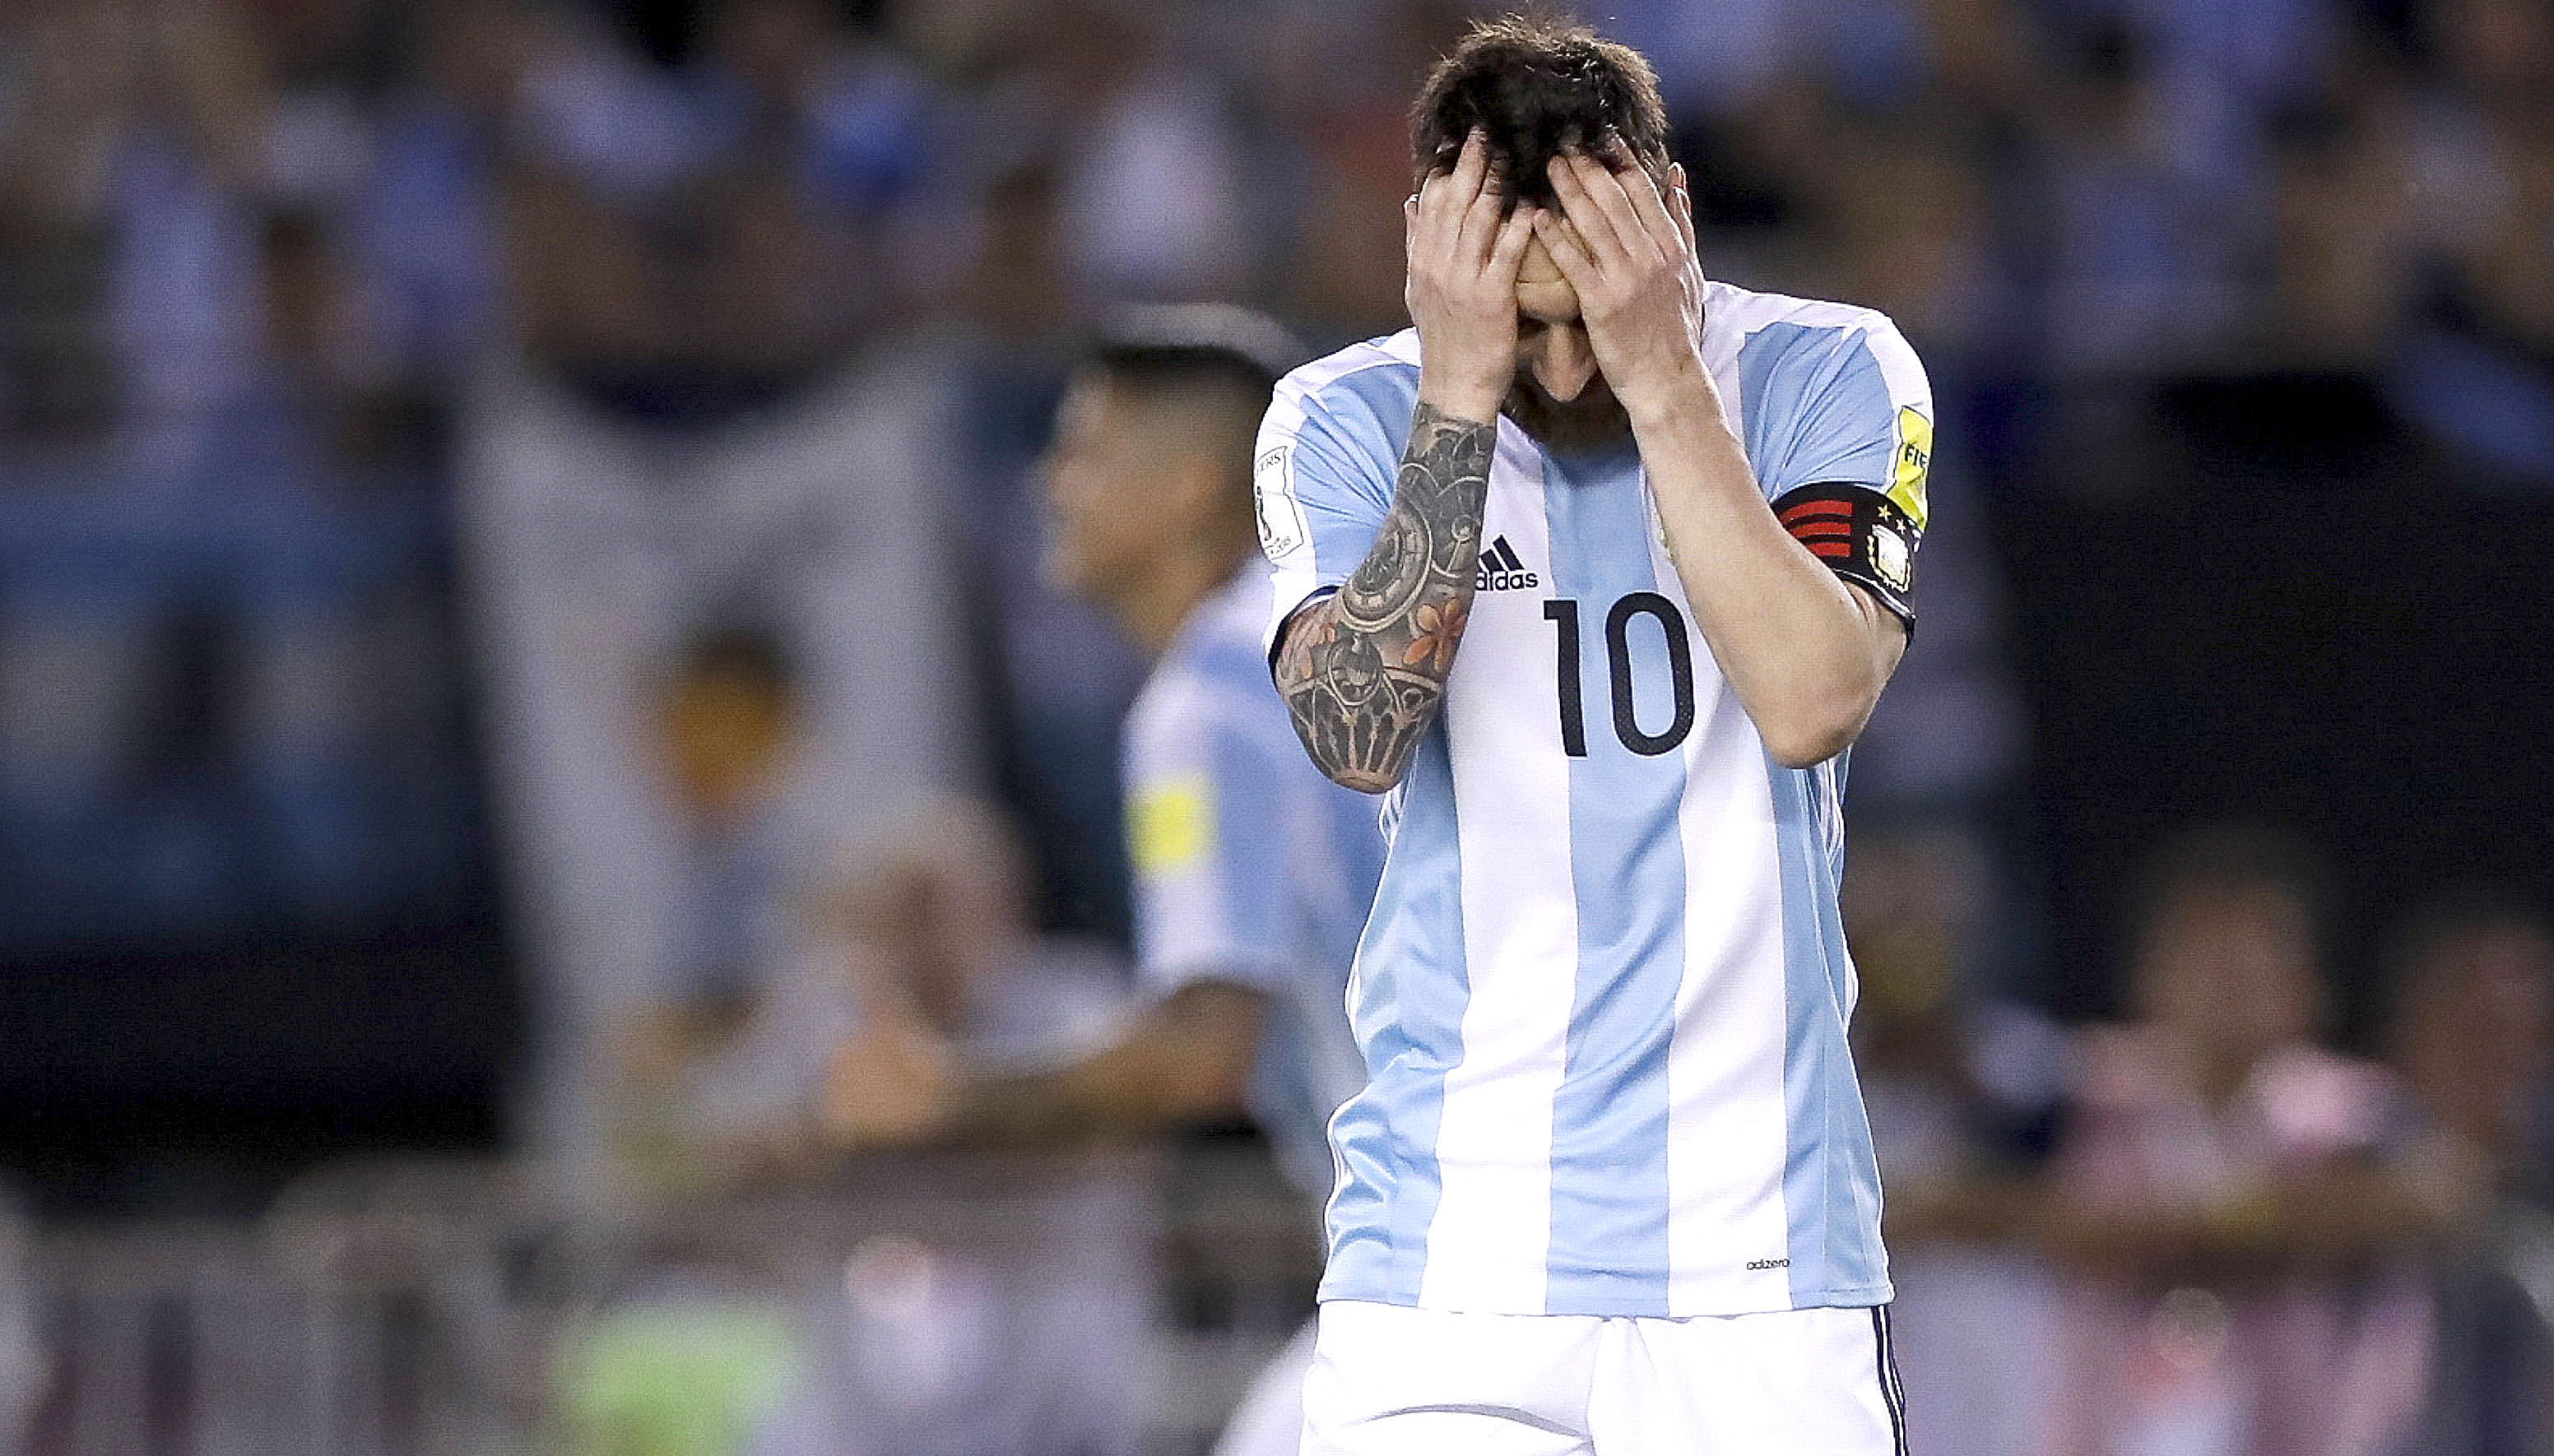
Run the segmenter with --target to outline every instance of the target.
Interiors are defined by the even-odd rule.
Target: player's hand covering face
[[[1619,155],[1620,171],[1584,153],[1572,151],[1553,159],[1549,171],[1562,212],[1538,212],[1532,226],[1576,294],[1598,367],[1618,397],[1629,407],[1704,374],[1700,353],[1704,284],[1698,259],[1683,168],[1672,166],[1666,194],[1626,156]]]
[[[1533,234],[1534,208],[1506,209],[1504,186],[1491,168],[1487,141],[1477,130],[1468,137],[1451,171],[1431,174],[1405,206],[1408,274],[1405,299],[1421,341],[1422,371],[1420,398],[1451,416],[1480,423],[1494,419],[1514,374],[1518,340],[1516,289],[1519,263]]]

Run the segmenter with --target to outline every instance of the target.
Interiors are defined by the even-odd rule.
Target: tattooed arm
[[[1367,557],[1336,594],[1302,611],[1289,622],[1275,671],[1298,732],[1317,765],[1337,783],[1367,793],[1381,793],[1400,782],[1418,739],[1435,718],[1472,601],[1495,424],[1452,417],[1424,401],[1418,405],[1390,510]]]
[[[1418,402],[1390,507],[1367,554],[1335,596],[1300,611],[1288,624],[1273,668],[1297,729],[1316,764],[1335,781],[1362,792],[1382,793],[1402,780],[1418,740],[1436,717],[1472,601],[1497,414],[1516,371],[1519,340],[1516,283],[1535,209],[1507,206],[1484,136],[1474,131],[1450,169],[1432,172],[1405,206],[1409,268],[1406,299],[1422,345]]]

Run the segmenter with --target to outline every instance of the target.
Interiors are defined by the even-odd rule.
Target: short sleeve
[[[1294,797],[1276,788],[1305,767],[1282,715],[1244,715],[1219,700],[1216,684],[1193,679],[1155,685],[1130,721],[1127,747],[1128,837],[1134,884],[1138,971],[1146,985],[1160,991],[1203,979],[1239,982],[1278,994],[1304,958],[1285,829]],[[1282,741],[1252,718],[1271,718]]]
[[[1273,570],[1274,609],[1263,643],[1273,649],[1279,628],[1303,604],[1340,585],[1367,556],[1390,506],[1399,455],[1408,432],[1416,383],[1400,381],[1391,367],[1379,365],[1308,390],[1291,378],[1280,385],[1260,429],[1254,455],[1253,484],[1260,541]]]
[[[1852,326],[1772,325],[1750,336],[1739,357],[1748,452],[1764,493],[1787,529],[1841,577],[1863,588],[1911,625],[1914,561],[1927,520],[1926,486],[1933,446],[1932,399],[1921,366],[1893,324],[1874,313]]]

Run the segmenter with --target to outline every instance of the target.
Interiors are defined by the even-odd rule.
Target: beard
[[[1531,438],[1559,453],[1588,453],[1612,446],[1628,438],[1632,432],[1629,417],[1600,372],[1593,375],[1575,398],[1564,402],[1549,394],[1529,367],[1518,370],[1502,408]]]

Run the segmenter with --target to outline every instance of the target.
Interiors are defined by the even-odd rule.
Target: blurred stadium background
[[[1035,931],[958,998],[983,1026],[1078,1026],[1124,994],[1125,890],[1112,742],[1144,664],[1100,616],[1042,583],[1036,456],[1083,331],[1115,300],[1220,298],[1262,304],[1324,346],[1399,327],[1406,96],[1468,12],[1450,0],[8,0],[0,5],[0,1452],[1194,1452],[1308,1307],[1318,1253],[1247,1127],[1203,1128],[1164,1147],[870,1161],[795,1187],[722,1194],[663,1125],[738,1132],[798,1103],[857,1005],[823,967],[841,927],[804,912],[929,836],[949,795],[996,803],[1027,844]],[[1854,923],[1873,1112],[1884,1138],[1920,1454],[2553,1451],[2554,1108],[2554,7],[2537,0],[1612,0],[1585,15],[1657,61],[1697,182],[1707,268],[1740,283],[1881,306],[1924,355],[1941,412],[1919,636],[1854,763]],[[727,1057],[629,1088],[630,1031],[674,984],[767,1002]],[[2200,1049],[2180,1082],[2143,1032]]]

